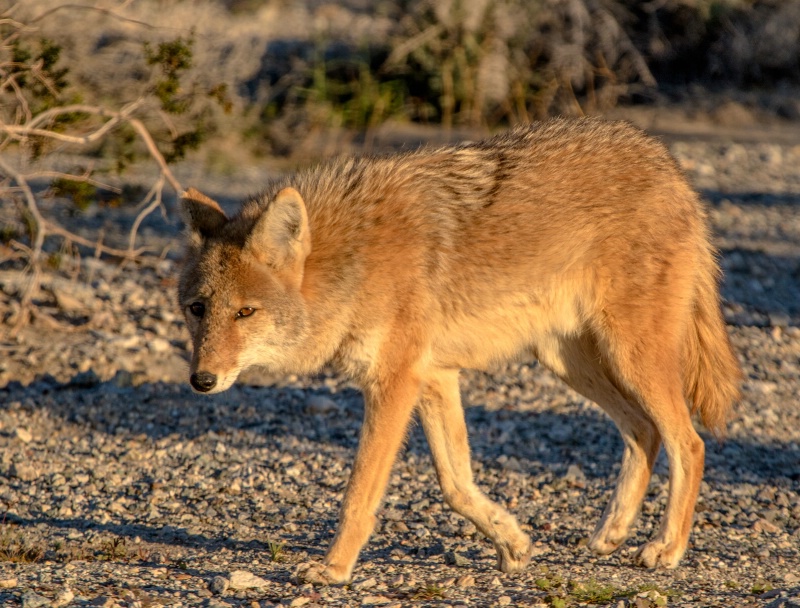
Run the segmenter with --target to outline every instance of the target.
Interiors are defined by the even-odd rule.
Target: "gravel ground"
[[[613,488],[623,444],[606,416],[535,363],[501,369],[491,374],[463,373],[463,391],[479,485],[514,512],[535,542],[535,556],[524,575],[505,575],[495,570],[494,548],[471,525],[444,506],[422,433],[416,428],[394,470],[378,526],[348,587],[320,588],[296,584],[292,575],[298,563],[321,558],[329,541],[355,449],[363,404],[357,390],[331,372],[312,378],[268,378],[252,372],[230,391],[214,397],[195,397],[186,385],[187,334],[173,301],[175,266],[172,247],[163,261],[128,269],[86,258],[78,269],[45,275],[35,322],[17,338],[0,341],[0,498],[0,606],[175,606],[538,605],[567,606],[595,603],[616,606],[800,606],[800,136],[796,145],[713,139],[669,141],[674,152],[711,205],[711,220],[723,254],[725,314],[746,375],[742,403],[737,404],[727,440],[720,444],[707,435],[707,465],[690,548],[678,570],[648,571],[631,566],[633,550],[652,534],[665,507],[667,468],[662,453],[635,536],[615,556],[595,557],[583,546]],[[0,321],[14,321],[23,278],[9,261],[0,267]],[[154,215],[143,228],[144,241],[162,249],[174,244],[175,226]],[[199,182],[214,195],[238,196],[223,180]],[[97,229],[104,216],[91,213],[72,222],[76,229]],[[241,191],[252,181],[235,181]]]

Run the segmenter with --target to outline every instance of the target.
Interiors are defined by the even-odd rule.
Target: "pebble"
[[[776,533],[782,529],[778,526],[765,519],[759,519],[753,524],[752,529],[757,532],[761,532]]]
[[[230,586],[230,580],[223,576],[215,576],[212,580],[209,585],[209,590],[213,593],[217,595],[223,595],[227,591]]]
[[[57,305],[65,312],[70,313],[79,312],[85,310],[87,306],[87,302],[85,302],[81,299],[61,289],[52,289]]]
[[[586,477],[580,466],[576,464],[569,465],[566,473],[564,479],[572,485],[576,487],[585,487],[586,483]]]
[[[60,608],[64,606],[67,606],[72,603],[72,602],[75,597],[74,593],[69,588],[65,588],[59,591],[51,605],[55,608]]]
[[[247,571],[239,570],[230,573],[228,578],[230,589],[236,590],[251,589],[260,589],[269,586],[269,584],[266,580]]]
[[[372,588],[376,586],[377,582],[374,576],[370,578],[356,581],[351,585],[354,590],[359,591]]]
[[[169,341],[163,338],[157,337],[148,342],[148,347],[152,352],[157,353],[165,353],[171,349],[171,345]]]
[[[466,567],[470,565],[470,560],[462,555],[453,551],[447,551],[444,555],[444,559],[446,564],[458,567]]]
[[[29,591],[22,594],[21,598],[22,608],[42,608],[52,605],[49,599],[32,591]]]
[[[324,415],[336,412],[340,409],[336,402],[332,399],[323,395],[311,395],[306,402],[306,408],[309,413],[317,415]]]
[[[114,608],[118,605],[113,598],[105,595],[101,595],[93,599],[85,605],[102,608]]]
[[[17,427],[14,432],[15,437],[24,443],[30,443],[32,440],[32,434],[25,428],[21,427]]]
[[[362,605],[383,605],[391,603],[392,601],[391,599],[384,596],[378,595],[365,595],[361,601]]]
[[[12,577],[10,578],[0,578],[0,589],[10,589],[16,587],[18,582],[16,578]]]

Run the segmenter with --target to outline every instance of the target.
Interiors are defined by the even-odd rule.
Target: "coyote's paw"
[[[295,571],[295,578],[299,584],[305,584],[310,583],[316,585],[337,585],[349,582],[350,577],[349,574],[342,574],[338,573],[328,565],[318,562],[306,562],[299,565]]]
[[[590,538],[588,542],[588,546],[590,550],[599,555],[607,555],[617,550],[622,543],[627,539],[628,535],[627,530],[623,531],[615,531],[611,529],[602,528],[595,531]]]
[[[634,562],[638,565],[648,568],[652,568],[661,567],[671,569],[676,568],[684,553],[686,548],[674,542],[669,542],[659,539],[654,539],[641,547],[634,556]]]
[[[619,548],[620,544],[618,543],[614,543],[602,538],[595,538],[594,536],[589,539],[588,545],[589,549],[594,553],[602,556],[611,554]]]
[[[498,569],[505,573],[515,573],[523,571],[527,566],[530,560],[532,552],[532,545],[530,539],[525,535],[520,541],[513,546],[510,542],[496,545],[498,556]]]

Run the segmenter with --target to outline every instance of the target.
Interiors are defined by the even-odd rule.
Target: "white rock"
[[[39,473],[34,466],[29,463],[20,462],[12,464],[9,470],[9,475],[26,482],[34,481],[39,477]]]
[[[268,581],[249,572],[241,570],[234,571],[229,574],[230,588],[235,590],[254,589],[259,589],[269,586]]]
[[[14,433],[17,438],[21,441],[25,443],[30,443],[32,440],[32,434],[26,428],[22,427],[17,427]]]
[[[23,594],[21,598],[22,608],[43,608],[51,605],[50,600],[43,596],[31,591],[30,591]]]
[[[306,402],[306,409],[309,413],[317,415],[322,415],[337,411],[339,409],[338,406],[334,400],[328,397],[321,395],[311,395]]]
[[[151,340],[148,344],[149,351],[156,353],[160,353],[167,352],[171,346],[169,341],[165,339],[160,337],[156,337]]]
[[[354,590],[359,591],[372,588],[377,584],[377,580],[373,577],[367,579],[361,580],[353,583],[351,586]]]
[[[390,599],[384,596],[378,595],[367,595],[362,598],[362,605],[384,605],[390,603],[391,601]]]
[[[69,605],[73,600],[75,596],[69,587],[65,587],[62,591],[59,592],[54,600],[53,599],[52,605],[54,608],[58,608]]]

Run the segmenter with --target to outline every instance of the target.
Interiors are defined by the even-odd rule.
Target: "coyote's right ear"
[[[219,205],[219,204],[194,188],[190,188],[181,195],[180,205],[183,218],[196,240],[201,241],[212,234],[224,225],[229,220]]]
[[[304,263],[311,246],[307,212],[304,201],[298,191],[288,186],[279,192],[257,220],[246,242],[246,249],[258,260],[269,265],[278,270],[288,272],[299,284],[302,280]]]

